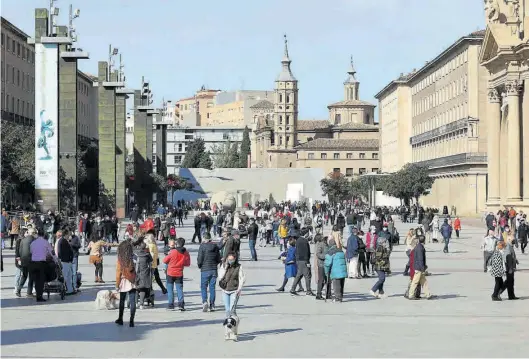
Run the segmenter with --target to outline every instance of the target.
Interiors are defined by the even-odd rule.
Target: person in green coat
[[[343,251],[337,248],[336,243],[333,238],[328,241],[329,246],[329,250],[325,256],[324,267],[326,276],[329,276],[332,281],[334,290],[334,298],[333,302],[342,302],[344,289],[345,279],[347,276],[347,268],[345,256]]]

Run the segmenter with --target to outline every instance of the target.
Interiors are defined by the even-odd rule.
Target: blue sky
[[[128,87],[139,87],[142,75],[149,79],[155,96],[155,104],[159,104],[162,98],[175,100],[190,96],[203,84],[210,88],[226,90],[245,89],[272,89],[281,67],[280,62],[283,51],[283,33],[288,35],[292,69],[299,82],[299,119],[327,118],[327,104],[343,100],[343,86],[350,56],[354,56],[361,98],[375,103],[374,95],[400,73],[419,68],[460,37],[484,27],[483,0],[201,0],[186,1],[176,0],[59,0],[56,5],[62,9],[58,24],[67,24],[69,2],[81,10],[81,16],[74,22],[80,39],[76,46],[90,52],[91,59],[81,61],[80,68],[84,71],[96,74],[98,61],[107,60],[108,44],[118,47],[124,58]],[[1,11],[3,16],[30,35],[34,34],[33,8],[48,6],[49,0],[1,0]]]

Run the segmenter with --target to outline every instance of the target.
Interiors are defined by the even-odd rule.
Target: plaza
[[[239,342],[225,342],[222,325],[224,310],[220,291],[217,286],[217,313],[202,313],[200,294],[200,273],[196,265],[198,243],[185,245],[191,254],[191,267],[184,269],[186,312],[166,311],[166,299],[155,284],[156,308],[136,311],[136,328],[115,326],[117,311],[95,310],[94,301],[98,290],[115,288],[115,250],[104,258],[104,284],[96,285],[94,281],[94,267],[88,263],[88,256],[80,256],[79,269],[83,275],[82,293],[62,300],[54,293],[48,302],[38,305],[34,299],[16,298],[13,292],[14,270],[12,251],[4,250],[5,269],[1,277],[2,357],[9,358],[169,357],[524,357],[529,353],[526,328],[529,317],[528,258],[517,251],[520,268],[515,277],[515,288],[519,301],[494,302],[490,298],[494,282],[493,278],[483,271],[483,256],[480,244],[485,231],[483,222],[463,219],[461,238],[451,240],[449,255],[442,254],[442,244],[426,243],[427,263],[431,274],[428,278],[430,290],[438,297],[434,300],[408,301],[402,296],[409,279],[401,274],[407,259],[404,245],[395,246],[391,256],[391,274],[385,283],[386,299],[375,299],[367,293],[377,279],[346,280],[344,303],[318,302],[312,297],[293,297],[289,294],[275,292],[283,277],[284,268],[278,257],[278,247],[258,248],[258,262],[249,262],[248,240],[243,240],[241,247],[242,264],[247,277],[237,311],[241,321]],[[177,228],[177,234],[189,242],[193,232],[191,220],[186,220],[184,228]],[[402,239],[412,224],[396,223]]]

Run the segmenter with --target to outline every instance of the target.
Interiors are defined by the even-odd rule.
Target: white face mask
[[[383,231],[387,231],[389,229],[385,227],[384,229],[383,227]]]
[[[375,233],[375,231],[377,230],[373,229],[372,228],[371,233]]]

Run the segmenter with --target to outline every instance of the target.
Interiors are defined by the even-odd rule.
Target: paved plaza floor
[[[106,284],[94,284],[94,271],[85,255],[79,259],[84,281],[81,294],[61,300],[56,293],[45,303],[37,305],[34,300],[15,297],[13,292],[14,262],[12,251],[4,251],[5,270],[1,277],[1,356],[7,358],[51,357],[58,358],[123,357],[405,357],[527,357],[529,353],[529,257],[518,253],[520,268],[515,277],[516,294],[523,300],[515,301],[492,302],[490,297],[494,283],[492,276],[483,272],[483,261],[479,246],[485,227],[465,227],[464,220],[461,238],[452,240],[450,254],[442,254],[442,244],[427,244],[427,262],[432,275],[428,277],[430,290],[439,297],[435,300],[408,301],[402,297],[409,279],[401,274],[407,259],[404,245],[395,247],[391,257],[392,274],[385,283],[386,299],[375,299],[367,294],[376,279],[346,280],[344,303],[318,302],[312,297],[295,297],[274,291],[283,279],[283,266],[277,258],[279,249],[270,247],[258,249],[259,262],[250,262],[247,241],[242,244],[242,263],[247,275],[247,282],[240,299],[238,313],[241,319],[239,342],[225,342],[222,325],[224,313],[222,300],[217,290],[217,305],[222,309],[214,313],[203,313],[201,309],[199,271],[196,265],[198,245],[188,244],[193,264],[185,270],[186,312],[166,311],[166,298],[156,286],[156,308],[137,311],[135,328],[115,326],[118,311],[94,310],[94,301],[97,290],[114,288],[116,251],[104,258],[104,277]],[[187,221],[185,228],[177,230],[189,243],[192,233],[191,222]],[[411,225],[397,223],[397,228],[403,236]]]

